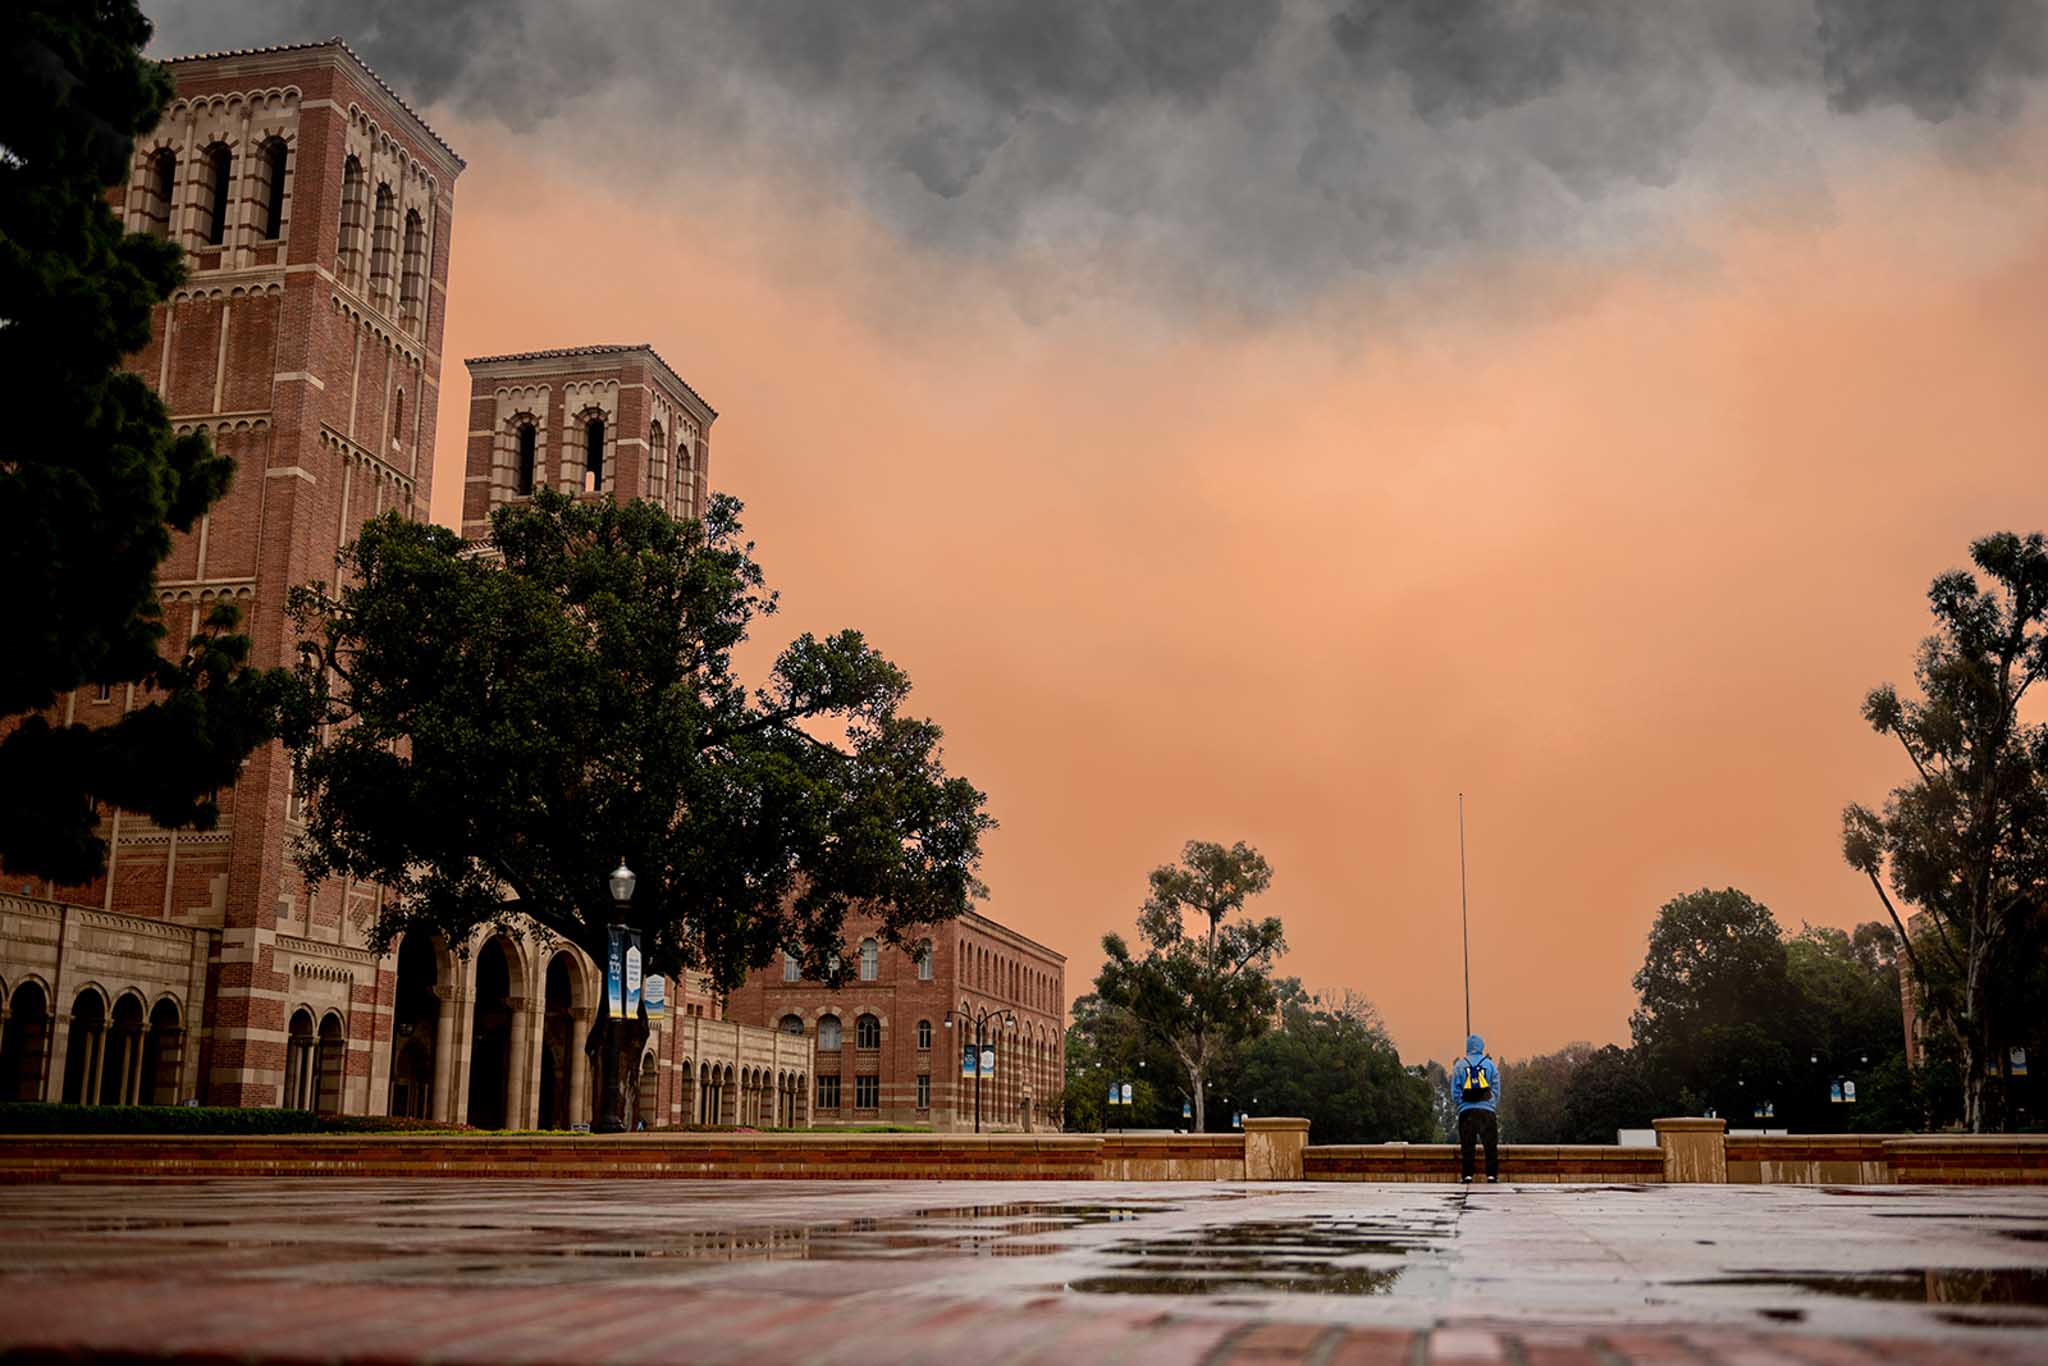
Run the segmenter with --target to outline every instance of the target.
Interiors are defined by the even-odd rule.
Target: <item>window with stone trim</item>
[[[800,1036],[804,1033],[804,1026],[801,1017],[793,1012],[782,1016],[779,1022],[779,1028],[782,1032],[793,1035]]]
[[[286,183],[289,153],[287,143],[280,137],[271,137],[260,147],[256,165],[258,180],[258,201],[261,206],[261,237],[267,240],[279,240],[283,235]]]
[[[585,465],[583,487],[585,492],[600,492],[604,490],[605,468],[605,420],[601,417],[591,417],[585,422],[584,439]]]
[[[820,1018],[818,1028],[818,1046],[821,1051],[836,1051],[842,1047],[842,1025],[837,1015],[827,1014]]]
[[[880,1048],[882,1028],[879,1019],[872,1014],[863,1013],[856,1021],[856,1047],[865,1050],[874,1050]]]
[[[371,245],[369,295],[381,307],[389,310],[394,297],[395,276],[397,271],[398,235],[397,197],[390,184],[378,185],[375,196],[375,212]]]
[[[162,148],[148,159],[142,180],[141,229],[145,234],[160,239],[169,239],[174,204],[177,170],[177,155],[171,148]]]
[[[232,163],[232,153],[225,143],[214,143],[203,154],[204,179],[202,184],[201,221],[202,242],[206,245],[217,246],[224,244],[230,206]]]
[[[934,957],[931,942],[927,940],[920,943],[917,960],[917,976],[919,980],[934,980]]]
[[[417,209],[408,209],[405,215],[403,233],[403,255],[400,282],[400,318],[404,324],[417,330],[423,321],[426,289],[426,237],[422,218]]]
[[[916,1078],[916,1108],[922,1110],[929,1110],[931,1103],[931,1076],[926,1073],[919,1073]]]
[[[862,940],[859,953],[859,978],[863,981],[873,981],[878,979],[879,952],[877,942],[873,938]]]
[[[874,1075],[860,1075],[855,1078],[855,1109],[874,1110],[879,1108],[879,1077]]]
[[[367,211],[367,183],[360,160],[351,154],[345,161],[343,179],[340,222],[337,249],[337,274],[353,288],[359,288],[364,264]]]
[[[650,427],[649,445],[648,496],[656,505],[665,507],[666,468],[668,459],[663,429],[660,421],[653,421]]]
[[[800,964],[798,958],[793,954],[787,952],[783,953],[782,976],[783,982],[796,982],[800,980]]]
[[[929,1051],[932,1045],[933,1028],[929,1019],[920,1019],[917,1024],[916,1032],[918,1049],[922,1051]]]
[[[835,1075],[820,1074],[817,1079],[816,1107],[822,1110],[837,1110],[840,1105],[840,1077]]]
[[[391,436],[394,441],[401,441],[403,432],[405,395],[403,388],[399,388],[395,391],[393,424]]]
[[[676,472],[679,509],[680,515],[687,520],[698,517],[696,494],[694,440],[686,426],[683,439],[677,448]]]
[[[528,420],[518,426],[516,436],[516,452],[514,478],[514,492],[516,496],[529,497],[534,492],[537,464],[537,426]]]

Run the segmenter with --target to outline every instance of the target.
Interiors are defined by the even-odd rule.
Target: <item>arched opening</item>
[[[638,1070],[636,1094],[636,1130],[651,1130],[657,1127],[658,1069],[656,1054],[651,1051],[643,1055]]]
[[[651,423],[649,442],[650,464],[647,485],[647,496],[659,506],[665,506],[665,496],[667,455],[662,426],[658,421]]]
[[[537,428],[532,422],[523,422],[517,429],[517,452],[515,460],[514,491],[517,496],[526,497],[532,495],[535,486],[537,457]]]
[[[781,1017],[778,1028],[783,1032],[791,1035],[800,1036],[804,1033],[803,1021],[800,1016],[794,1013],[789,1013]]]
[[[331,1011],[321,1020],[315,1052],[313,1109],[322,1114],[335,1114],[341,1111],[347,1045],[345,1024],[339,1013]]]
[[[144,1006],[140,997],[130,991],[115,1002],[107,1043],[108,1058],[102,1069],[99,1103],[105,1105],[132,1105],[136,1103],[142,1075],[142,1048],[145,1018]]]
[[[425,298],[425,235],[422,217],[416,209],[408,209],[404,222],[403,260],[400,284],[400,319],[409,326],[416,326],[421,320]]]
[[[818,1025],[818,1050],[823,1051],[838,1051],[842,1046],[842,1027],[839,1018],[832,1013],[820,1017]]]
[[[879,949],[876,941],[870,938],[862,941],[859,950],[859,979],[865,981],[873,981],[878,979],[879,971]]]
[[[149,1027],[144,1040],[142,1074],[139,1103],[161,1106],[173,1105],[177,1102],[184,1047],[184,1032],[181,1013],[176,1001],[166,996],[157,1002],[149,1017]]]
[[[922,1019],[917,1022],[916,1032],[917,1048],[921,1051],[929,1051],[932,1046],[932,1023],[927,1019]]]
[[[48,997],[41,983],[31,981],[18,984],[9,1001],[9,1016],[0,1035],[0,1099],[30,1101],[41,1100],[51,1035]]]
[[[396,273],[398,224],[395,193],[389,184],[380,184],[375,191],[375,209],[372,227],[369,291],[372,299],[388,310],[393,299]]]
[[[878,1018],[872,1014],[863,1013],[856,1021],[856,1047],[862,1050],[875,1050],[881,1047],[881,1023]]]
[[[584,492],[599,492],[603,490],[605,478],[605,421],[600,417],[592,417],[585,424],[585,457]]]
[[[99,1092],[107,1023],[105,1001],[96,990],[88,988],[80,992],[74,1001],[66,1044],[65,1075],[61,1094],[63,1102],[69,1104],[91,1103]]]
[[[405,395],[403,388],[397,388],[394,395],[393,418],[391,436],[393,441],[401,441],[404,429]]]
[[[495,1129],[507,1127],[507,1085],[510,1073],[510,1052],[513,1009],[510,1002],[512,977],[510,958],[503,937],[492,937],[477,955],[469,1080],[467,1122],[474,1127]]]
[[[345,159],[337,256],[338,274],[353,287],[358,287],[364,266],[364,237],[367,214],[367,187],[362,165],[357,157],[351,155]]]
[[[317,1061],[314,1055],[317,1044],[314,1018],[309,1008],[301,1007],[292,1014],[288,1024],[283,1106],[287,1109],[312,1110],[317,1100]]]
[[[696,1106],[695,1077],[692,1062],[685,1058],[680,1064],[677,1081],[681,1124],[688,1125],[695,1123]]]
[[[263,145],[258,165],[261,178],[262,237],[269,240],[281,239],[283,228],[288,147],[283,138],[272,138]]]
[[[441,1002],[437,991],[438,963],[432,942],[425,934],[408,934],[400,945],[394,1001],[389,1113],[395,1116],[424,1119],[430,1117],[435,1083],[436,1042]]]
[[[680,515],[686,519],[694,519],[697,515],[693,445],[687,434],[678,446],[676,454],[676,478]]]
[[[219,246],[224,243],[230,208],[232,153],[224,143],[215,143],[204,152],[205,175],[202,226],[203,240],[206,245]]]
[[[173,150],[164,147],[150,158],[145,175],[145,193],[142,230],[148,235],[160,239],[170,238],[178,158]]]
[[[569,1082],[575,1049],[573,1006],[573,961],[567,952],[558,952],[550,959],[546,973],[538,1123],[543,1129],[569,1129],[572,1125]]]
[[[738,1080],[736,1069],[729,1064],[722,1068],[720,1103],[720,1119],[723,1124],[738,1124]]]

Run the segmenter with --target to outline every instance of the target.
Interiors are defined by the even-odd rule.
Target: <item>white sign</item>
[[[642,955],[637,945],[627,948],[625,956],[625,1011],[629,1014],[636,1013],[640,1005],[642,982]]]
[[[1127,1082],[1122,1084],[1121,1089],[1121,1093],[1122,1103],[1130,1106],[1133,1102],[1133,1085]]]
[[[993,1048],[982,1050],[980,1061],[980,1075],[987,1077],[994,1077],[996,1067],[996,1053]]]
[[[1843,1098],[1845,1103],[1853,1103],[1856,1099],[1856,1085],[1853,1080],[1845,1079],[1843,1083]]]

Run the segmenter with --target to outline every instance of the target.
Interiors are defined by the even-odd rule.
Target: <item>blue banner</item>
[[[614,1018],[622,1018],[624,1014],[624,981],[625,931],[623,926],[612,926],[608,928],[609,940],[607,971],[607,996],[610,1014]]]

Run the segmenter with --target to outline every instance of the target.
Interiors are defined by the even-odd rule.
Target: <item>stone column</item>
[[[1677,1117],[1655,1119],[1653,1124],[1664,1159],[1664,1178],[1667,1183],[1723,1183],[1727,1182],[1725,1120],[1717,1118]]]
[[[454,1122],[456,1115],[453,1099],[457,1092],[455,1069],[455,992],[451,984],[437,983],[432,989],[438,1001],[434,1055],[434,1069],[428,1106],[430,1118],[441,1123]]]
[[[534,1032],[531,1028],[529,1013],[529,998],[514,995],[506,999],[511,1015],[511,1021],[504,1105],[505,1128],[529,1127],[524,1118],[529,1095],[536,1089],[537,1083],[530,1073],[537,1060],[530,1057],[530,1041]]]
[[[1245,1179],[1252,1181],[1300,1181],[1304,1179],[1305,1149],[1310,1122],[1307,1118],[1287,1117],[1247,1117],[1244,1122]]]
[[[578,1124],[589,1125],[591,1118],[589,1057],[583,1048],[595,1010],[590,1006],[572,1006],[571,1011],[571,1036],[568,1051],[568,1090],[569,1104],[568,1123],[572,1128]]]

